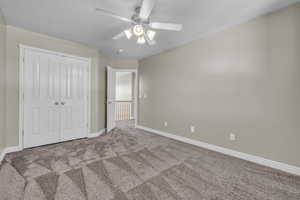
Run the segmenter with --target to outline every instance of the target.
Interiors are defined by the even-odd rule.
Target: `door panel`
[[[61,69],[61,78],[62,82],[61,93],[61,108],[62,106],[61,115],[62,119],[61,134],[61,138],[63,141],[68,140],[86,137],[88,129],[87,118],[87,92],[83,92],[87,90],[87,63],[82,61],[69,58],[70,59],[65,60]]]
[[[109,132],[115,128],[116,127],[115,116],[115,105],[116,87],[116,72],[113,68],[109,67],[107,67],[107,132]]]
[[[25,52],[24,75],[24,143],[24,147],[32,147],[46,144],[59,142],[59,119],[60,113],[58,106],[54,103],[59,101],[59,90],[57,86],[60,80],[54,77],[59,76],[59,63],[56,56],[52,55],[41,54],[41,53],[28,50]]]

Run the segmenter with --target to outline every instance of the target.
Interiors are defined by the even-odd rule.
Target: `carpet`
[[[84,139],[28,149],[18,152],[8,154],[0,167],[0,200],[112,200],[300,200],[300,177],[262,166],[218,153],[166,138],[133,128],[133,121],[118,122],[118,127],[110,133],[91,139]]]

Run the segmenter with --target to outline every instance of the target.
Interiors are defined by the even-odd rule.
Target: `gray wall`
[[[18,145],[18,136],[19,126],[18,127],[19,106],[19,44],[27,45],[40,48],[51,50],[74,55],[92,58],[92,70],[91,85],[92,89],[91,100],[91,132],[94,133],[99,131],[105,127],[105,67],[110,61],[96,49],[68,41],[55,38],[11,26],[7,26],[7,46],[6,48],[7,52],[6,61],[7,65],[6,74],[7,81],[6,100],[6,146],[14,146]]]
[[[195,41],[185,46],[142,60],[139,67],[140,79],[140,92],[142,97],[146,94],[147,98],[141,98],[139,106],[139,124],[148,127],[172,133],[193,139],[282,162],[295,165],[300,167],[300,88],[300,3],[290,7],[213,35],[208,38]],[[229,141],[230,132],[237,134],[237,140],[233,142]],[[189,125],[196,125],[196,133],[190,133]],[[164,128],[164,121],[168,121],[169,126]]]
[[[1,154],[1,150],[5,147],[5,102],[5,61],[6,43],[6,26],[4,17],[3,17],[1,9],[0,10],[0,152]]]

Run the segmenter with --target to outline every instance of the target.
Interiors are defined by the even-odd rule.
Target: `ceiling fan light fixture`
[[[146,42],[145,38],[143,37],[145,36],[141,36],[139,37],[138,38],[137,43],[140,44],[145,44]]]
[[[133,29],[133,34],[138,37],[142,36],[145,32],[144,29],[144,27],[142,25],[138,24],[134,26]]]
[[[129,29],[125,30],[124,32],[128,40],[130,40],[133,35],[132,31]]]
[[[120,54],[124,52],[124,49],[118,49],[117,54]]]
[[[158,0],[141,0],[141,5],[136,7],[134,13],[130,18],[121,16],[111,11],[100,8],[96,8],[96,11],[100,12],[103,14],[114,18],[131,24],[131,27],[124,30],[120,33],[112,38],[114,40],[118,40],[125,37],[129,40],[133,38],[139,44],[148,44],[150,47],[156,44],[155,38],[157,33],[156,30],[177,31],[182,31],[182,24],[171,23],[159,22],[151,22],[151,15],[156,4]]]
[[[148,30],[147,33],[147,35],[150,40],[154,40],[155,36],[156,36],[156,32],[152,30]]]

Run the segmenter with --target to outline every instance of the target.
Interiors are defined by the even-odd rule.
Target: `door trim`
[[[87,107],[88,105],[87,114],[87,124],[88,130],[86,134],[87,138],[91,129],[91,58],[72,55],[54,51],[38,48],[25,45],[21,44],[19,44],[19,150],[23,150],[24,148],[24,139],[23,141],[24,133],[24,86],[23,88],[24,80],[24,56],[25,50],[32,50],[50,54],[60,56],[78,59],[80,60],[87,61],[88,63],[88,75],[87,79],[88,83],[87,85],[88,89],[87,90],[88,96]]]

